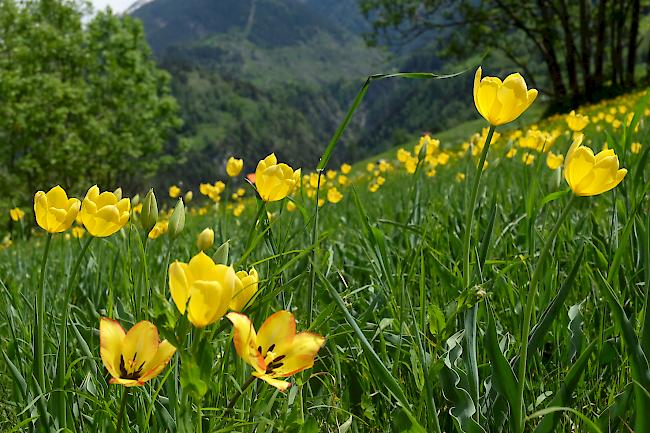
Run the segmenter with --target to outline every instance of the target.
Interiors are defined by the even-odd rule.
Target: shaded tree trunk
[[[549,12],[548,3],[544,0],[538,0],[538,4],[543,21],[545,24],[541,33],[541,50],[549,72],[549,77],[553,87],[554,95],[557,99],[562,99],[568,94],[562,78],[562,72],[554,46],[555,40],[554,34],[550,24],[552,23],[552,18]]]
[[[574,103],[578,102],[581,93],[578,81],[576,63],[577,58],[576,47],[574,41],[573,31],[571,27],[571,21],[567,5],[565,0],[559,0],[557,10],[564,35],[565,62],[572,98]]]
[[[596,47],[594,61],[595,59],[594,72],[594,80],[598,86],[602,86],[604,76],[603,71],[604,67],[606,22],[605,17],[607,9],[607,0],[600,0],[598,6],[596,30]]]
[[[637,43],[639,28],[640,0],[632,0],[630,30],[628,46],[628,53],[626,74],[625,81],[626,85],[633,86],[635,82],[634,72],[636,63],[637,47]]]
[[[593,79],[591,71],[591,28],[590,30],[591,3],[586,0],[580,0],[579,10],[580,18],[580,42],[581,50],[580,60],[583,77],[584,94],[589,98],[593,88]]]

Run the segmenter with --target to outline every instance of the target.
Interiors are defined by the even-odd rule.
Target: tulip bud
[[[185,203],[189,203],[188,204],[192,201],[193,197],[193,192],[191,191],[187,191],[185,195],[184,194],[184,199]]]
[[[562,168],[558,168],[554,170],[550,180],[550,188],[552,191],[556,191],[560,189],[561,182],[562,176]]]
[[[140,202],[140,198],[139,194],[136,194],[131,200],[131,205],[132,207],[137,206]]]
[[[116,197],[118,201],[122,199],[122,191],[121,187],[118,187],[113,193]]]
[[[185,220],[185,209],[184,204],[182,199],[179,200],[170,218],[169,222],[168,231],[169,235],[172,240],[178,237],[184,228]]]
[[[216,250],[216,251],[213,256],[213,259],[215,263],[226,264],[228,263],[229,255],[229,240],[225,242]]]
[[[210,228],[206,228],[198,235],[197,239],[196,244],[199,250],[204,251],[208,250],[212,246],[214,242],[214,231]]]
[[[158,209],[155,194],[152,187],[144,198],[140,219],[141,224],[146,233],[150,232],[156,224],[158,219]]]

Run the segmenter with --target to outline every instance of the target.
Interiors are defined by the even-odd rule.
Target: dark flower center
[[[144,366],[145,362],[144,362],[135,370],[129,373],[126,368],[124,358],[121,354],[120,361],[120,378],[125,379],[132,380],[136,380],[140,378],[142,374],[142,370]],[[132,365],[137,356],[137,353],[135,353],[131,362]]]
[[[287,356],[285,355],[280,355],[272,360],[267,366],[265,374],[273,374],[275,369],[282,367],[285,364],[281,361]],[[275,349],[275,344],[271,344],[268,349],[269,350],[264,351],[262,346],[258,346],[258,353],[264,357],[266,356],[266,353],[271,352]]]

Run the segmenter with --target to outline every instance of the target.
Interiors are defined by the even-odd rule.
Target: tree
[[[99,13],[87,24],[82,23],[84,5],[73,1],[39,0],[20,2],[13,0],[0,0],[0,195],[3,200],[18,204],[28,202],[35,190],[61,184],[79,195],[94,183],[113,188],[119,186],[129,189],[138,187],[168,162],[164,156],[163,145],[170,131],[180,125],[175,99],[169,95],[169,75],[156,67],[139,22],[128,17],[118,18],[109,11]]]

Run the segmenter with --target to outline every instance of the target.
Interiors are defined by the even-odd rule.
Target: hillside
[[[275,150],[294,165],[312,167],[364,80],[369,74],[402,69],[439,70],[443,67],[431,52],[421,49],[396,55],[383,49],[367,47],[362,36],[369,28],[355,0],[187,0],[153,0],[134,10],[132,15],[142,20],[148,40],[161,66],[171,73],[173,92],[180,104],[185,125],[169,145],[170,153],[183,154],[183,163],[164,175],[182,182],[208,180],[220,174],[214,167],[222,167],[225,158],[234,152],[248,161]],[[448,96],[463,94],[471,83],[468,78],[445,83],[384,82],[373,85],[334,158],[336,162],[359,159],[408,139],[414,134],[446,128],[455,120],[468,118],[467,101]],[[444,99],[455,101],[441,105]]]

